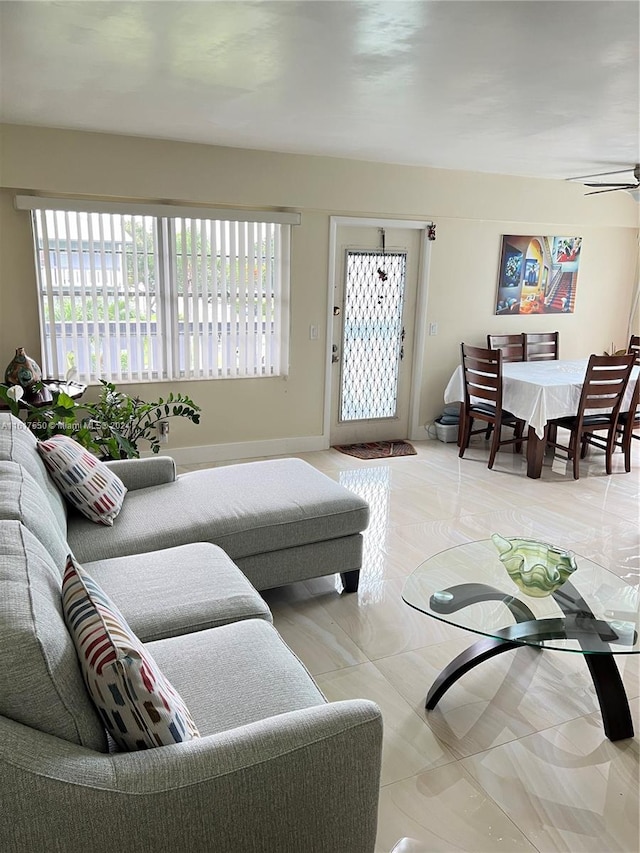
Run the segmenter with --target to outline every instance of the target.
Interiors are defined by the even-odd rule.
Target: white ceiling
[[[583,2],[579,0],[498,2],[451,0],[356,0],[265,2],[201,0],[110,2],[4,2],[0,2],[0,118],[5,122],[137,135],[230,146],[539,177],[558,178],[632,167],[639,159],[639,2]]]

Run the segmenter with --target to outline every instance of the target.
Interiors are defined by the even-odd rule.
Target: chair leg
[[[625,472],[629,473],[631,470],[631,433],[627,436],[623,431],[622,436],[622,447],[624,455],[625,467]]]
[[[460,407],[459,418],[459,423],[457,439],[457,443],[458,447],[462,447],[462,438],[464,430],[466,419],[466,410],[463,402]]]
[[[499,423],[495,423],[494,426],[492,443],[491,444],[488,466],[489,469],[492,469],[499,446],[500,442],[501,434],[501,426]]]
[[[579,437],[576,431],[572,432],[569,446],[570,450],[570,454],[569,458],[573,458],[573,477],[575,480],[579,479],[579,470],[580,454],[578,451],[578,445]]]
[[[607,435],[606,447],[605,454],[606,452],[605,461],[605,470],[608,475],[612,473],[612,458],[615,447],[614,440],[615,442],[615,429],[610,428]]]
[[[473,419],[469,416],[465,414],[464,420],[461,424],[461,431],[459,457],[462,458],[469,444]]]
[[[525,425],[525,421],[517,419],[514,434],[517,439],[522,437]],[[522,453],[522,442],[518,441],[513,445],[514,453]]]

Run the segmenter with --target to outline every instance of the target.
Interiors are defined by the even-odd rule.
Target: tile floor
[[[456,654],[473,642],[468,633],[411,610],[400,598],[404,580],[426,557],[453,545],[488,537],[492,532],[549,540],[603,565],[636,587],[640,582],[640,442],[634,442],[634,470],[626,475],[621,454],[614,456],[614,474],[606,477],[602,455],[594,450],[581,465],[581,478],[575,482],[563,458],[547,456],[541,480],[527,479],[523,459],[506,449],[499,453],[493,471],[486,469],[487,448],[477,437],[461,461],[455,445],[432,441],[414,442],[418,455],[388,460],[362,461],[331,449],[299,456],[370,501],[371,521],[365,536],[364,561],[358,594],[342,595],[336,578],[322,578],[264,592],[281,635],[305,663],[330,701],[362,696],[374,700],[382,710],[385,731],[376,853],[388,853],[401,838],[412,838],[411,853],[554,851],[605,853],[639,851],[640,656],[618,656],[637,733],[633,739],[611,743],[604,735],[595,692],[582,655],[550,651],[540,655],[526,648],[506,653],[467,673],[429,713],[424,710],[425,694],[436,675]]]

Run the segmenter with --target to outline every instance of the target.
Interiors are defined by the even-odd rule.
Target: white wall
[[[432,244],[427,315],[423,322],[438,321],[439,335],[426,338],[423,387],[419,406],[421,423],[433,419],[442,408],[442,391],[459,357],[459,342],[483,343],[488,332],[560,330],[562,357],[577,357],[627,343],[629,317],[637,274],[638,236],[638,206],[626,192],[585,197],[581,186],[569,183],[215,147],[131,137],[6,125],[1,128],[0,147],[0,367],[8,363],[18,345],[38,359],[40,348],[29,214],[13,209],[15,192],[80,195],[104,199],[155,200],[301,211],[302,225],[292,228],[291,369],[288,379],[171,382],[171,388],[190,394],[203,409],[202,425],[173,422],[170,448],[301,438],[303,442],[274,442],[273,449],[319,446],[323,415],[329,236],[329,216],[338,215],[434,220],[438,239]],[[532,317],[498,317],[493,314],[502,234],[582,235],[583,241],[575,314]],[[167,392],[169,386],[160,383],[152,387],[135,385],[131,389],[147,400]],[[321,327],[318,341],[308,340],[309,324]],[[194,462],[203,451],[192,452]],[[243,455],[236,446],[232,455]]]

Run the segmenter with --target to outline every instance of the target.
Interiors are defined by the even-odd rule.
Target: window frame
[[[178,205],[166,203],[129,203],[28,195],[16,195],[14,204],[18,210],[31,211],[43,368],[49,373],[56,368],[57,356],[49,357],[47,350],[47,327],[52,325],[44,317],[44,303],[48,300],[51,311],[51,272],[48,254],[45,261],[40,262],[40,251],[46,251],[45,247],[39,248],[35,219],[36,212],[43,211],[154,217],[157,299],[163,303],[158,314],[161,367],[155,372],[139,363],[132,378],[116,376],[112,359],[108,378],[90,369],[82,372],[81,380],[96,385],[101,377],[111,381],[140,384],[169,381],[235,378],[264,378],[287,377],[289,368],[291,226],[300,224],[301,216],[299,212],[270,210],[244,210],[207,206]],[[197,356],[195,366],[185,363],[192,350],[179,351],[179,327],[182,322],[182,338],[186,339],[185,326],[188,334],[189,320],[178,318],[179,289],[176,264],[178,245],[176,241],[176,224],[178,220],[195,222],[200,219],[199,227],[204,229],[204,220],[213,223],[255,223],[254,231],[263,223],[281,227],[273,229],[273,241],[278,282],[274,298],[274,330],[266,339],[267,344],[275,338],[277,345],[278,362],[275,367],[261,358],[262,370],[257,369],[259,364],[257,353],[248,363],[246,350],[252,350],[258,337],[249,335],[244,353],[240,347],[239,365],[231,356],[224,371],[220,366],[215,340],[211,362],[206,375]],[[198,324],[197,344],[207,344],[210,326],[216,323],[215,319]],[[257,290],[252,298],[242,303],[255,313],[262,306]],[[237,252],[225,256],[239,263],[250,258],[250,254],[241,255]],[[218,340],[224,343],[221,321],[218,316]],[[119,332],[115,337],[110,335],[108,340],[119,340]],[[83,305],[83,323],[87,315]],[[240,232],[242,225],[234,225]],[[180,367],[181,357],[185,367]]]

